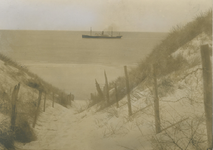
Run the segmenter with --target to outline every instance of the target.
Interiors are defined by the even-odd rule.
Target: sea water
[[[29,70],[38,75],[46,81],[55,86],[62,89],[67,93],[72,93],[75,95],[75,99],[89,99],[90,93],[95,92],[95,78],[100,84],[102,88],[104,85],[104,71],[106,71],[109,82],[114,80],[119,76],[124,76],[123,66],[133,67],[147,56],[155,46],[163,40],[168,33],[138,32],[114,32],[113,35],[122,35],[122,39],[92,39],[82,38],[82,34],[89,34],[89,32],[79,31],[16,31],[18,30],[10,31],[3,30],[5,31],[0,31],[0,52],[8,56],[19,63],[27,67]],[[93,34],[99,34],[99,32],[93,32]]]

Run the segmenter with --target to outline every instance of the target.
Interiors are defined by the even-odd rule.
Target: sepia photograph
[[[0,0],[0,150],[213,150],[212,141],[212,24],[212,0],[67,0]]]

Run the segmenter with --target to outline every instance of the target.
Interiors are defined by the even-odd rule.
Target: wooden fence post
[[[15,86],[12,94],[12,103],[11,101],[12,106],[11,121],[11,130],[14,131],[15,129],[16,114],[16,102],[18,97],[18,93],[20,88],[20,82],[19,84]]]
[[[52,103],[52,107],[54,107],[54,92],[52,95],[53,98]]]
[[[160,133],[161,131],[161,124],[160,119],[159,104],[158,91],[157,87],[157,83],[156,72],[155,65],[152,65],[152,70],[153,80],[154,86],[153,84],[154,98],[154,105],[155,121],[156,133]]]
[[[116,107],[119,108],[119,104],[118,95],[116,82],[114,85],[115,89],[115,93],[116,103]]]
[[[62,100],[64,99],[64,95],[62,91],[59,95],[58,104],[62,104]]]
[[[127,91],[128,105],[128,111],[130,117],[132,114],[131,104],[130,95],[130,91],[129,82],[127,70],[127,66],[124,66],[124,70],[126,79],[126,85]]]
[[[45,113],[46,101],[46,91],[44,94],[44,106],[43,110]]]
[[[70,93],[70,107],[72,104],[73,99],[74,101],[74,95],[73,97],[71,91]]]
[[[69,94],[65,97],[67,97],[67,101],[66,99],[67,102],[67,105],[69,105],[69,96],[70,98]]]
[[[41,100],[42,92],[43,91],[39,90],[39,95],[38,100],[37,109],[35,115],[35,117],[33,123],[33,128],[34,128],[36,123],[39,111],[40,102]]]
[[[106,94],[107,102],[108,106],[110,102],[109,99],[109,92],[108,81],[107,76],[105,71],[104,72],[105,80]]]
[[[71,107],[71,94],[68,94],[67,97],[67,105],[70,105]]]
[[[203,69],[203,85],[204,101],[204,105],[206,121],[207,134],[208,142],[208,148],[211,148],[212,150],[212,67],[210,57],[210,49],[208,45],[202,45],[201,48],[202,67]]]
[[[104,94],[103,93],[101,89],[99,84],[95,78],[96,91],[97,90],[99,97],[100,95],[101,100],[105,100]]]

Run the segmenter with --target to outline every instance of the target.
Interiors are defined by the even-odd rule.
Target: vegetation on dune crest
[[[200,34],[203,33],[207,34],[212,39],[212,10],[207,11],[209,12],[199,14],[193,21],[192,21],[183,26],[177,26],[172,29],[168,35],[160,44],[156,46],[150,54],[145,59],[138,63],[138,65],[136,68],[132,68],[129,72],[130,89],[132,89],[142,82],[147,85],[150,84],[150,80],[151,64],[156,64],[157,68],[156,73],[157,71],[158,76],[163,76],[175,71],[179,70],[186,66],[190,67],[186,60],[181,55],[175,58],[171,57],[171,54],[177,50],[177,49],[193,39]],[[119,77],[114,81],[109,84],[109,88],[112,92],[110,95],[110,104],[116,103],[114,88],[114,82],[117,86],[117,91],[118,99],[121,100],[126,94],[125,77]],[[91,94],[91,102],[90,106],[91,106],[97,103],[104,103],[97,94]],[[108,106],[101,104],[102,108]]]
[[[21,82],[21,83],[26,85],[30,87],[39,90],[40,88],[43,92],[50,93],[54,93],[59,96],[57,96],[57,102],[62,105],[66,107],[67,105],[66,100],[63,100],[64,98],[60,96],[65,95],[67,94],[63,92],[63,91],[56,87],[48,83],[41,78],[35,74],[31,72],[25,67],[12,60],[8,57],[0,53],[0,60],[2,60],[6,66],[8,65],[17,68],[19,70],[19,74],[23,75],[22,78],[18,78],[16,74],[11,74],[11,78],[12,77],[18,81],[16,82]],[[29,76],[32,79],[26,79],[26,76],[24,76],[25,74]]]

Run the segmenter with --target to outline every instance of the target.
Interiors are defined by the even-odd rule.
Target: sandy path
[[[93,135],[93,134],[90,133],[94,130],[93,127],[94,127],[92,122],[90,121],[85,120],[83,121],[87,124],[81,124],[82,120],[80,115],[75,115],[73,110],[69,109],[67,109],[57,104],[56,104],[54,108],[51,107],[47,108],[46,112],[42,113],[38,120],[37,124],[36,125],[35,130],[37,134],[38,140],[27,144],[23,146],[23,149],[32,149],[43,150],[47,149],[56,150],[62,149],[64,150],[68,149],[81,150],[88,149],[88,143]]]
[[[150,150],[150,145],[140,136],[139,138],[140,132],[139,134],[138,129],[129,134],[122,134],[123,131],[116,131],[116,134],[112,134],[112,135],[108,137],[104,137],[104,131],[109,132],[108,127],[113,124],[121,123],[121,118],[116,118],[107,119],[107,113],[95,113],[94,115],[92,110],[88,111],[87,110],[81,113],[77,114],[74,108],[68,109],[61,106],[62,105],[55,104],[55,106],[53,109],[50,104],[45,112],[40,115],[36,125],[35,130],[38,140],[23,145],[19,143],[17,146],[22,150],[101,150],[122,150],[126,149],[125,147],[133,148],[139,144],[139,141],[142,142],[144,147],[146,147],[146,150]],[[101,125],[102,123],[104,127],[98,127],[97,124],[97,119]],[[143,131],[146,132],[146,130]]]

